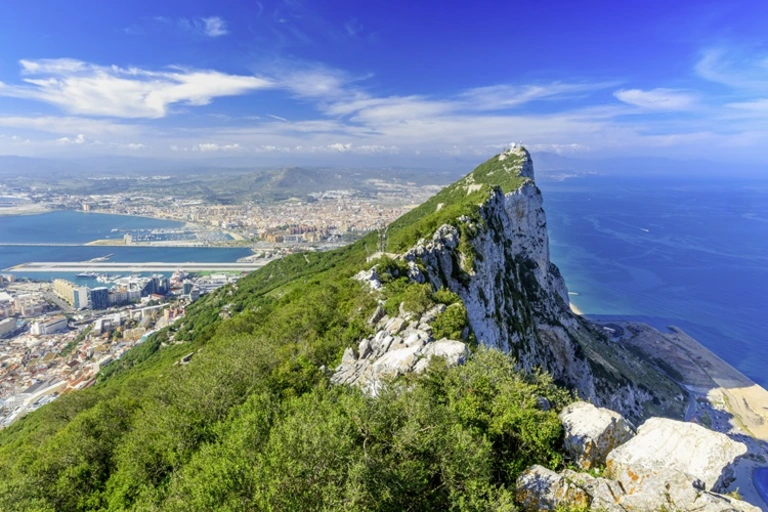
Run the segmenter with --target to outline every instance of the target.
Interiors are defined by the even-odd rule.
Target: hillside
[[[566,284],[549,258],[546,223],[529,153],[519,147],[494,157],[388,227],[385,254],[376,253],[380,243],[375,233],[350,246],[332,252],[299,254],[276,261],[192,305],[182,323],[159,333],[106,368],[94,387],[64,396],[0,432],[0,510],[513,510],[516,477],[534,463],[558,470],[563,466],[562,429],[557,414],[578,395],[637,419],[656,414],[679,417],[685,404],[676,398],[683,393],[672,381],[608,340],[568,308]],[[377,376],[375,393],[363,386],[333,384],[346,363],[359,369],[368,352],[367,340],[382,340],[400,332],[426,333],[409,364],[422,372]],[[472,352],[460,366],[438,357],[427,358],[422,348],[438,340],[464,345]],[[189,364],[177,364],[186,354],[193,354]]]

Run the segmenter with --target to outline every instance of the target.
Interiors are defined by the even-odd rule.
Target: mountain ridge
[[[317,509],[386,510],[451,508],[459,510],[490,510],[513,506],[515,478],[530,465],[562,466],[562,433],[557,413],[574,398],[552,380],[637,419],[662,411],[674,416],[684,404],[674,398],[682,391],[660,373],[613,345],[586,321],[570,313],[564,281],[549,259],[545,219],[529,153],[522,147],[492,157],[474,171],[389,226],[384,241],[374,232],[354,244],[331,252],[298,254],[276,261],[191,305],[181,323],[158,333],[102,370],[97,386],[63,396],[0,432],[0,508],[7,510],[62,510]],[[450,366],[437,357],[420,374],[388,379],[376,399],[348,386],[331,385],[332,367],[376,333],[372,318],[380,307],[387,315],[421,323],[429,336],[453,338],[474,349],[463,365]],[[374,269],[381,278],[379,290],[353,278],[360,272]],[[173,364],[192,353],[190,364]]]

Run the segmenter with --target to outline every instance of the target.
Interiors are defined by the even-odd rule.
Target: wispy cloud
[[[177,104],[199,106],[208,104],[216,97],[240,95],[256,90],[275,86],[270,80],[254,76],[232,75],[210,70],[195,70],[176,67],[161,71],[153,71],[136,68],[123,68],[115,66],[100,66],[72,59],[21,60],[24,85],[0,85],[0,96],[37,100],[57,106],[68,112],[75,114],[129,118],[162,118],[168,114],[170,106]]]
[[[571,83],[554,82],[547,84],[504,84],[473,88],[461,94],[461,98],[467,101],[468,107],[480,110],[496,110],[513,107],[540,100],[548,100],[568,98],[581,95],[614,86],[616,82]]]
[[[768,54],[757,54],[753,52],[740,49],[728,49],[722,48],[710,48],[703,51],[702,56],[695,67],[697,74],[706,80],[742,90],[757,90],[764,91],[768,89]]]
[[[630,89],[625,89],[614,92],[614,96],[622,102],[647,110],[673,111],[674,110],[687,110],[695,106],[697,99],[695,95],[684,91],[664,88],[650,89],[652,90]]]
[[[204,36],[214,38],[229,34],[226,21],[218,16],[210,16],[212,17],[190,18],[182,18],[177,21],[179,27],[187,31]]]

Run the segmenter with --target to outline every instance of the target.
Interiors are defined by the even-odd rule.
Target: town
[[[177,270],[169,279],[160,274],[149,277],[133,276],[115,278],[111,287],[87,288],[63,279],[56,279],[51,283],[15,279],[12,274],[0,275],[0,428],[8,425],[20,417],[55,399],[62,394],[93,385],[99,371],[156,331],[170,325],[184,316],[186,306],[204,294],[237,280],[242,274],[228,273],[192,274]]]

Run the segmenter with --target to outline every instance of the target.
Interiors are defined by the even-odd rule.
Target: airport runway
[[[170,272],[181,270],[192,272],[197,271],[249,271],[258,269],[265,265],[268,261],[252,263],[206,263],[184,262],[144,262],[140,263],[98,262],[30,262],[4,269],[7,272],[73,272],[77,273],[84,272],[112,273],[119,272]]]

